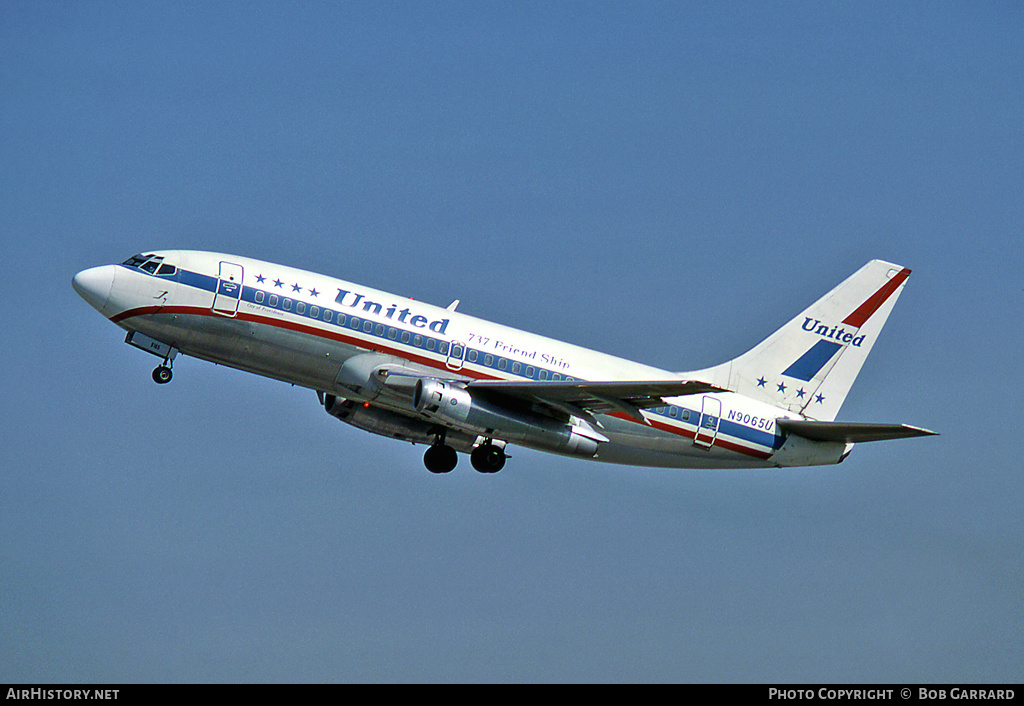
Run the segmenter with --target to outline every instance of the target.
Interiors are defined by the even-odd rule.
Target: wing
[[[777,427],[782,431],[795,434],[814,441],[828,441],[848,443],[858,443],[872,441],[933,435],[937,435],[936,432],[908,425],[899,424],[854,423],[800,420],[778,418]]]
[[[667,405],[663,398],[726,391],[721,388],[697,381],[679,380],[657,381],[611,381],[603,382],[581,381],[472,381],[465,386],[472,394],[490,397],[498,401],[502,399],[520,404],[542,405],[566,414],[592,419],[594,413],[622,412],[639,421],[644,421],[640,409]]]

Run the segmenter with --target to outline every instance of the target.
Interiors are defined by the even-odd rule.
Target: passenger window
[[[315,318],[319,317],[319,308],[316,306],[311,306],[310,309],[310,317]]]
[[[304,314],[305,310],[305,303],[299,301],[296,305],[296,312],[301,315]]]
[[[547,371],[542,369],[539,372],[539,377],[538,375],[539,380],[546,380],[547,378]]]
[[[525,370],[525,376],[532,379],[534,375],[535,370],[533,366],[528,366]]]
[[[427,341],[426,346],[427,350],[432,351],[434,351],[436,347],[436,340],[431,338],[430,337]]]
[[[291,310],[292,302],[289,298],[284,298],[282,302],[282,307],[285,311],[289,311]]]
[[[265,293],[262,291],[257,291],[255,294],[255,299],[256,303],[263,303],[265,299]]]
[[[513,362],[512,371],[513,374],[519,374],[519,373],[521,369],[521,363],[517,362]]]
[[[447,355],[449,346],[447,342],[443,341],[439,343],[438,349],[439,353],[444,354],[442,355]]]
[[[363,331],[367,333],[371,332],[373,328],[373,322],[369,321],[364,321],[363,327]]]
[[[478,351],[474,350],[475,349],[470,349],[467,357],[469,361],[475,363],[478,358]]]
[[[383,324],[377,324],[374,331],[375,335],[380,337],[384,336],[385,328]]]
[[[360,325],[360,320],[356,317],[350,317],[349,322],[349,327],[357,331]]]
[[[331,322],[332,318],[332,311],[333,310],[325,309],[323,313],[323,320],[326,322]]]
[[[276,308],[278,303],[278,296],[274,294],[271,294],[268,303],[270,307]]]
[[[413,345],[417,347],[422,347],[423,337],[418,334],[414,336],[413,341]]]
[[[669,416],[672,418],[676,418],[678,414],[678,408],[674,406],[673,406],[669,408]]]
[[[392,340],[396,338],[397,334],[397,330],[394,328],[389,328],[388,331],[388,338]]]
[[[401,342],[407,344],[410,342],[410,337],[411,339],[410,333],[407,331],[403,331],[401,335]]]

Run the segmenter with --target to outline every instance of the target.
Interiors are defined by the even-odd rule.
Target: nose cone
[[[74,276],[72,282],[74,288],[79,295],[92,306],[101,312],[109,297],[113,283],[115,268],[112,264],[83,270]]]

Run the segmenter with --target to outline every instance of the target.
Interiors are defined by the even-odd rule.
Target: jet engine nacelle
[[[393,400],[399,398],[409,399],[413,393],[414,383],[424,374],[421,370],[404,365],[391,356],[373,353],[366,353],[350,357],[342,365],[335,381],[337,392],[349,399],[374,400],[382,395]]]
[[[418,412],[431,421],[471,431],[487,437],[492,437],[534,448],[568,454],[591,456],[596,454],[599,442],[608,440],[585,426],[568,424],[528,410],[512,409],[488,400],[475,398],[468,390],[456,384],[429,378],[421,378],[416,383],[413,395],[413,405]]]
[[[324,395],[324,406],[328,414],[346,423],[368,432],[413,443],[432,444],[437,440],[438,425],[433,422],[409,416],[373,405],[337,397],[333,395]],[[468,453],[472,451],[477,441],[476,435],[470,435],[448,430],[445,437],[448,445],[461,452]]]

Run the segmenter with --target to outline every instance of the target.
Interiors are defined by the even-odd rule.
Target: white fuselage
[[[84,271],[75,278],[76,289],[105,316],[129,332],[138,332],[185,354],[375,406],[397,414],[416,416],[409,402],[397,396],[358,396],[338,381],[342,366],[355,356],[371,353],[445,380],[565,380],[610,381],[687,379],[685,374],[669,372],[434,306],[335,278],[244,257],[193,251],[157,251],[166,267],[151,267],[152,272],[125,265],[109,265]],[[776,418],[798,416],[786,410],[730,391],[665,399],[666,406],[642,410],[642,419],[616,412],[597,416],[598,430],[608,441],[600,443],[593,459],[606,462],[667,467],[761,467],[835,463],[849,450],[845,445],[783,436],[776,428]]]

